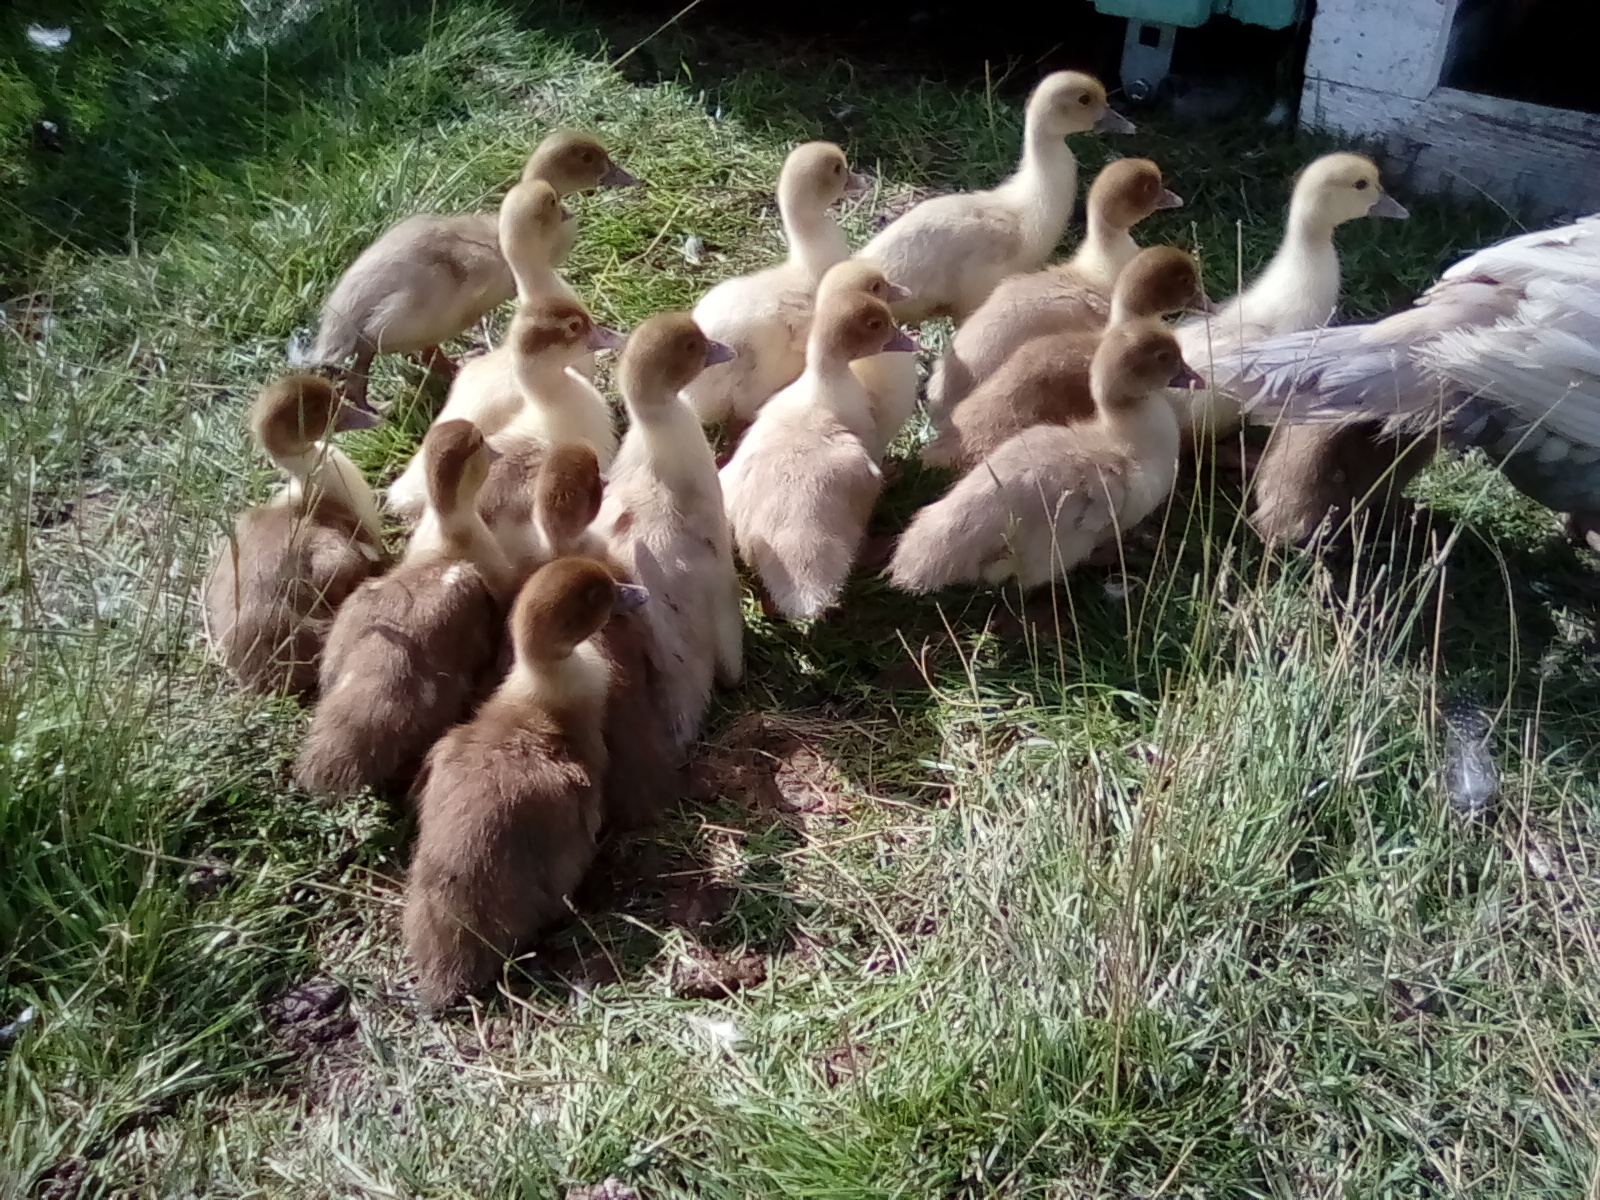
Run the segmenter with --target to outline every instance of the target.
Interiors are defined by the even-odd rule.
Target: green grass
[[[594,127],[648,188],[584,198],[571,278],[603,319],[627,327],[778,251],[769,185],[790,142],[827,135],[881,175],[880,205],[928,188],[992,181],[1015,154],[1019,79],[987,98],[826,59],[785,61],[735,40],[717,70],[693,68],[686,34],[670,30],[612,69],[642,33],[572,6],[269,4],[119,2],[29,15],[75,26],[69,50],[48,60],[7,27],[0,62],[8,324],[0,328],[0,456],[8,499],[0,626],[0,1025],[32,1005],[38,1015],[0,1062],[0,1195],[546,1196],[616,1175],[648,1197],[1577,1196],[1600,1188],[1594,563],[1559,542],[1556,522],[1476,462],[1441,462],[1416,488],[1436,518],[1416,539],[1329,564],[1265,557],[1223,496],[1186,489],[1118,600],[1088,571],[1018,625],[1014,595],[963,592],[917,603],[859,577],[842,610],[805,632],[749,615],[747,683],[722,699],[686,810],[609,867],[582,923],[543,952],[515,993],[434,1023],[415,1012],[394,936],[408,825],[388,801],[318,806],[286,780],[303,713],[242,698],[200,652],[193,596],[212,538],[270,479],[248,446],[241,414],[354,251],[402,212],[488,203],[552,124]],[[1112,151],[1151,155],[1189,204],[1145,232],[1201,249],[1214,295],[1271,253],[1293,171],[1322,147],[1248,122],[1082,143],[1085,176]],[[1406,196],[1413,220],[1342,229],[1348,311],[1374,314],[1404,303],[1454,257],[1513,228],[1505,213]],[[1439,795],[1435,698],[1464,689],[1496,713],[1503,795],[1483,822],[1463,823]],[[427,421],[414,374],[383,364],[376,393],[400,401],[392,426],[352,445],[375,476],[396,471]],[[757,963],[766,977],[725,999],[684,998],[672,981],[689,954]],[[323,977],[348,988],[350,1022],[282,1022],[284,990]],[[890,531],[939,484],[914,466],[914,431],[880,521]],[[29,147],[28,122],[68,114],[64,154]],[[679,250],[692,233],[711,251],[696,267]]]

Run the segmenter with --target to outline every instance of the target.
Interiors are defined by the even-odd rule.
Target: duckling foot
[[[448,380],[454,378],[459,368],[457,363],[437,346],[432,346],[422,351],[414,353],[409,357],[430,372]]]
[[[1121,565],[1123,558],[1123,553],[1117,542],[1113,540],[1102,543],[1095,548],[1084,561],[1085,565],[1104,568],[1112,568]]]
[[[896,535],[874,535],[866,538],[863,542],[858,556],[857,567],[868,571],[878,571],[886,567],[893,554],[897,541]]]
[[[1568,515],[1567,524],[1568,536],[1574,541],[1596,552],[1600,552],[1600,513],[1591,513],[1575,512]]]
[[[1214,449],[1216,466],[1226,471],[1243,476],[1253,475],[1259,464],[1263,454],[1263,448],[1248,442],[1242,443],[1236,440],[1231,439],[1217,442]]]

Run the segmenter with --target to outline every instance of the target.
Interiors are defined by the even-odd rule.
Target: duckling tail
[[[984,463],[956,482],[942,498],[920,510],[901,536],[887,570],[888,579],[896,588],[913,593],[928,593],[954,584],[979,582],[984,566],[1005,550],[1004,507],[997,502],[998,482]]]

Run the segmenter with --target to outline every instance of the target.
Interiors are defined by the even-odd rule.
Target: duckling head
[[[1114,298],[1126,312],[1139,317],[1155,317],[1180,311],[1205,311],[1210,307],[1203,291],[1197,262],[1192,255],[1175,247],[1157,246],[1140,251],[1123,270],[1115,283]]]
[[[788,211],[800,210],[821,212],[842,199],[854,198],[864,193],[870,183],[865,176],[850,171],[845,152],[833,142],[815,141],[800,145],[787,156],[778,181],[779,206]]]
[[[558,551],[574,545],[600,512],[603,493],[601,469],[595,451],[585,442],[568,442],[551,447],[541,464],[534,483],[535,514],[538,525],[551,546]]]
[[[1182,199],[1164,186],[1160,168],[1151,160],[1139,158],[1114,160],[1100,171],[1090,189],[1087,200],[1088,211],[1096,214],[1112,228],[1128,230],[1158,210],[1182,207]]]
[[[619,385],[632,410],[676,401],[676,394],[708,367],[733,360],[737,353],[729,346],[706,337],[688,312],[670,312],[656,315],[643,323],[629,337],[619,364]]]
[[[568,130],[558,130],[544,138],[526,163],[521,176],[523,181],[542,180],[548,183],[562,196],[604,186],[636,186],[640,181],[616,164],[602,145],[592,137]]]
[[[1114,413],[1136,407],[1152,393],[1168,387],[1191,388],[1204,386],[1204,380],[1188,366],[1172,333],[1160,322],[1150,319],[1125,321],[1106,332],[1096,350],[1090,366],[1091,391],[1103,411]]]
[[[1382,189],[1377,166],[1369,159],[1358,154],[1336,153],[1321,157],[1307,166],[1297,180],[1291,202],[1291,221],[1297,217],[1331,229],[1339,224],[1366,216],[1406,218],[1408,211]]]
[[[850,258],[835,264],[823,277],[818,286],[817,303],[819,307],[829,302],[832,297],[853,294],[867,294],[888,304],[910,297],[910,290],[890,282],[880,265],[868,258]]]
[[[428,430],[422,446],[425,468],[425,479],[429,503],[441,520],[447,522],[461,515],[474,512],[478,493],[486,479],[491,463],[501,455],[487,443],[478,427],[468,420],[453,419],[436,423]]]
[[[1048,75],[1036,86],[1027,104],[1026,119],[1030,125],[1036,125],[1053,138],[1092,130],[1126,133],[1136,132],[1133,123],[1110,108],[1105,88],[1094,76],[1074,71],[1060,71]]]
[[[509,243],[518,248],[519,258],[524,248],[538,247],[547,251],[555,246],[561,225],[572,217],[571,212],[565,208],[555,187],[540,178],[521,181],[506,194],[499,211],[498,226],[502,246]]]
[[[558,662],[569,657],[577,647],[600,631],[615,612],[638,609],[648,595],[636,585],[618,584],[603,564],[584,557],[565,557],[546,564],[525,583],[516,600],[509,623],[518,662],[529,665]]]
[[[870,295],[858,292],[838,295],[818,307],[815,333],[822,347],[851,361],[887,352],[914,352],[918,347],[896,324],[888,304]]]
[[[540,297],[519,308],[508,331],[507,342],[516,358],[525,362],[539,360],[564,367],[575,361],[587,350],[617,349],[623,345],[622,334],[595,323],[583,307],[574,301],[557,297]]]
[[[341,403],[339,392],[331,382],[317,375],[302,373],[285,376],[261,390],[250,411],[250,426],[257,443],[276,460],[298,458],[312,451],[316,443],[332,432],[371,427],[377,422],[377,414],[364,404]]]

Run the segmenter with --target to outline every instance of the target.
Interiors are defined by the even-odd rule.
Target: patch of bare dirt
[[[608,1177],[598,1184],[570,1187],[565,1194],[565,1200],[640,1200],[640,1194],[637,1190],[613,1177]]]
[[[846,1044],[826,1050],[817,1060],[817,1067],[827,1085],[833,1088],[862,1074],[868,1065],[868,1050],[859,1044]]]
[[[719,955],[701,946],[693,946],[673,964],[670,985],[675,997],[690,999],[726,999],[743,988],[757,986],[767,979],[766,961],[760,956],[752,954]]]
[[[705,743],[691,765],[690,797],[702,803],[725,797],[750,811],[770,815],[843,812],[849,810],[846,781],[832,758],[816,747],[816,739],[808,736],[803,724],[759,713],[742,718],[715,742]]]
[[[289,989],[268,1005],[268,1015],[276,1036],[286,1049],[298,1055],[303,1055],[354,1036],[358,1023],[349,1010],[349,993],[347,988],[328,977],[317,977]]]

